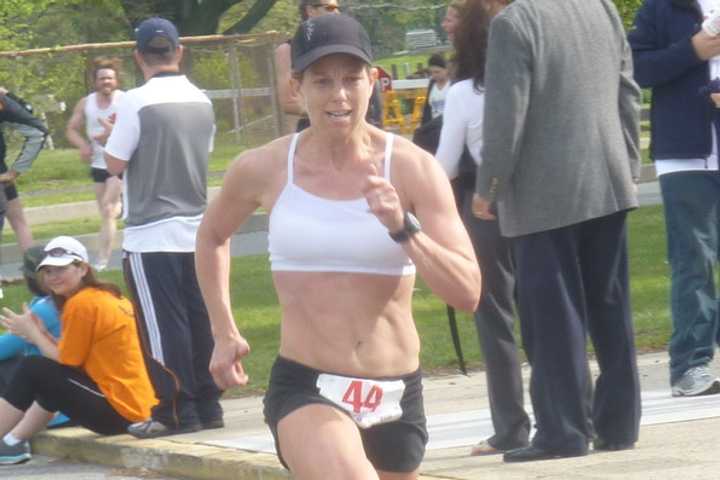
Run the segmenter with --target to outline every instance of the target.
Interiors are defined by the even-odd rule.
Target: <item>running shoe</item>
[[[711,374],[708,365],[702,365],[688,369],[672,386],[672,396],[676,397],[685,396],[696,396],[716,394],[720,393],[720,379]]]
[[[179,427],[175,428],[168,426],[154,419],[151,419],[146,421],[131,424],[128,428],[128,433],[133,436],[140,439],[147,439],[173,435],[196,432],[202,428],[199,422],[187,425],[180,425]]]
[[[22,441],[15,445],[11,446],[6,443],[4,439],[0,439],[0,465],[9,465],[23,463],[31,459],[30,445],[28,441]]]

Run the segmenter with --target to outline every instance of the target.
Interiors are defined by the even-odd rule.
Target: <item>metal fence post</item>
[[[242,143],[244,132],[241,131],[243,127],[242,122],[242,85],[239,67],[237,49],[236,45],[232,44],[229,49],[229,58],[231,70],[230,73],[231,86],[235,92],[235,96],[233,98],[233,122],[236,142]]]
[[[274,59],[274,55],[269,55],[267,60],[271,91],[272,91],[272,101],[274,116],[275,137],[280,137],[283,132],[282,126],[283,122],[283,113],[280,108],[276,80],[276,68]],[[272,46],[276,45],[274,41],[271,45]]]

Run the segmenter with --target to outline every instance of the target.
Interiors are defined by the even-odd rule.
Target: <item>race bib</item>
[[[380,424],[385,423],[399,419],[403,413],[400,404],[405,387],[403,380],[387,381],[379,381],[326,374],[319,374],[316,385],[321,395],[348,412],[359,427],[365,429]]]

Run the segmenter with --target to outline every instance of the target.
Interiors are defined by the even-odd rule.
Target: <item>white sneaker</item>
[[[688,369],[671,388],[673,397],[688,396],[695,396],[708,395],[720,393],[720,379],[712,375],[707,365],[703,365]]]
[[[101,272],[107,269],[108,265],[108,261],[98,261],[93,265],[93,269],[98,272]]]

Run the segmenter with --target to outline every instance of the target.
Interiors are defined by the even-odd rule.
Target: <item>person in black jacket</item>
[[[1,88],[0,93],[0,125],[10,127],[24,137],[24,141],[19,153],[12,165],[8,167],[6,160],[7,149],[4,134],[0,129],[0,182],[4,186],[0,190],[0,203],[2,214],[1,228],[6,215],[14,230],[20,247],[24,252],[32,243],[32,235],[25,219],[20,200],[15,185],[15,181],[19,175],[29,170],[33,162],[37,157],[44,144],[48,131],[44,124],[32,114],[32,108],[27,102]]]

